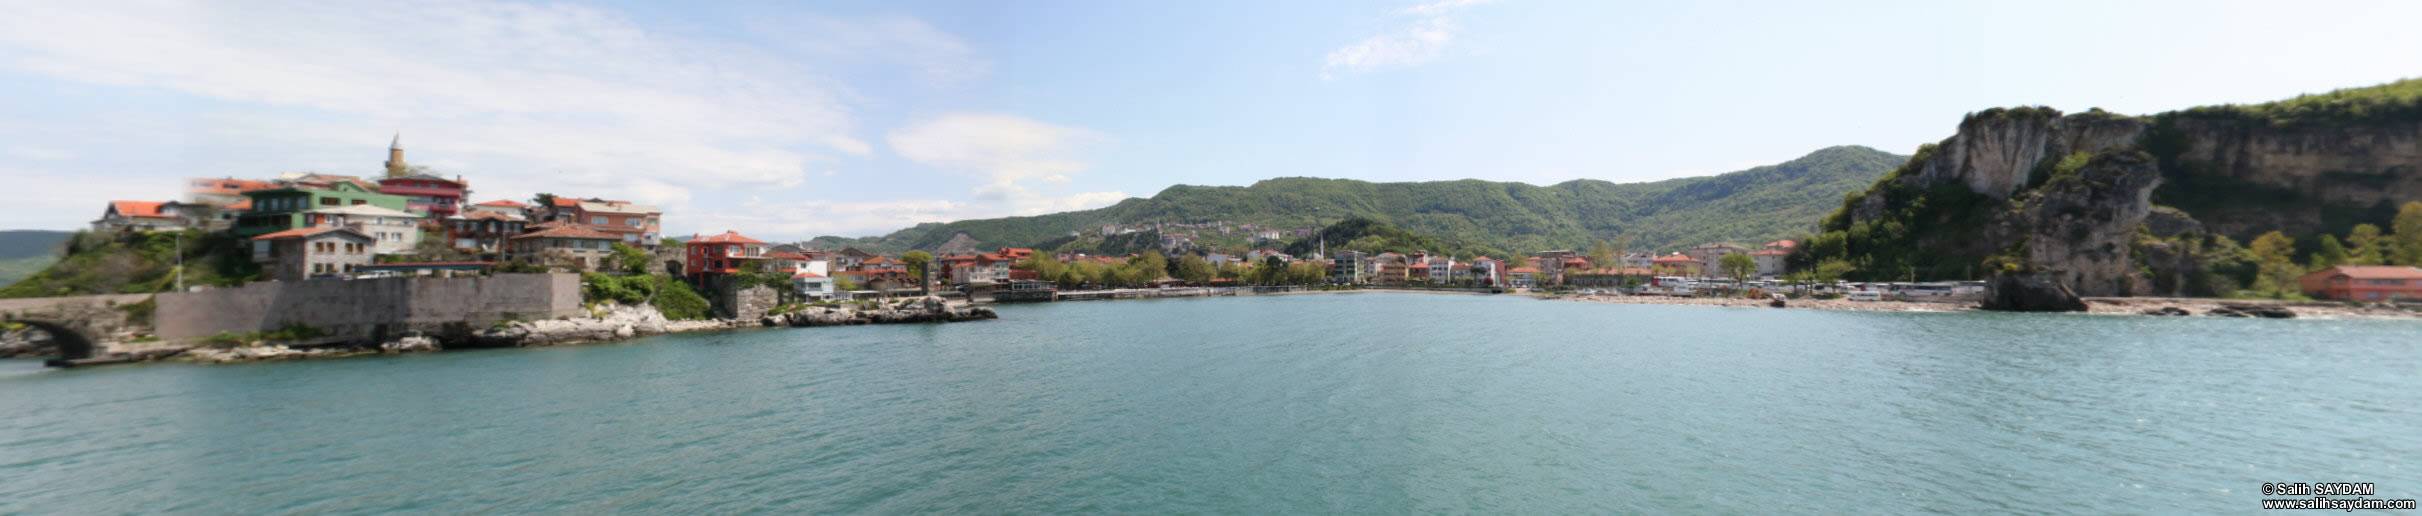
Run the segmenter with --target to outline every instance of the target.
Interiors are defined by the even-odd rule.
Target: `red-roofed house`
[[[520,219],[528,219],[530,205],[510,200],[493,200],[462,207],[461,216],[479,212],[489,212],[507,215]]]
[[[792,281],[794,289],[806,298],[819,300],[832,298],[835,293],[834,283],[833,279],[824,274],[812,271],[803,271],[793,272]]]
[[[109,201],[103,215],[92,223],[92,230],[96,232],[180,230],[190,226],[193,220],[185,204],[174,201],[119,201]]]
[[[687,273],[693,276],[704,274],[730,274],[740,272],[753,261],[764,259],[767,243],[740,235],[733,230],[722,234],[692,238],[687,243]]]
[[[1659,275],[1697,275],[1701,273],[1704,263],[1680,252],[1653,259],[1652,269]]]
[[[1796,241],[1786,239],[1766,244],[1763,249],[1750,253],[1757,266],[1757,274],[1763,276],[1778,276],[1787,273],[1787,259],[1797,249]]]
[[[2378,302],[2402,300],[2422,300],[2422,269],[2410,266],[2342,265],[2325,269],[2303,276],[2300,280],[2302,293],[2313,298],[2347,301]]]
[[[254,262],[263,264],[265,274],[277,281],[298,281],[310,278],[351,273],[355,268],[372,263],[376,239],[359,231],[344,227],[318,227],[285,230],[252,237]]]
[[[488,255],[508,252],[510,239],[523,233],[527,222],[521,216],[475,209],[444,220],[449,246],[465,253]]]
[[[467,182],[458,177],[451,179],[428,174],[413,174],[404,176],[383,178],[378,181],[380,193],[405,197],[408,211],[423,213],[434,219],[440,219],[458,214],[464,199],[470,192]]]

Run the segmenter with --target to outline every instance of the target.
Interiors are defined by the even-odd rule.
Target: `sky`
[[[1830,145],[1863,145],[1901,154],[1950,135],[1962,114],[2003,105],[2146,114],[2198,105],[2257,102],[2422,76],[2422,2],[1659,2],[1495,0],[1134,2],[1130,1],[642,2],[240,2],[0,0],[0,176],[9,180],[0,229],[79,229],[100,215],[109,199],[176,199],[181,177],[269,178],[288,171],[375,176],[398,133],[409,162],[468,180],[475,200],[526,199],[536,193],[629,200],[663,207],[667,235],[734,230],[763,239],[877,235],[918,223],[1096,208],[1177,185],[1246,185],[1273,177],[1309,176],[1385,181],[1476,179],[1548,184],[1581,178],[1631,182],[1720,173],[1788,160]]]

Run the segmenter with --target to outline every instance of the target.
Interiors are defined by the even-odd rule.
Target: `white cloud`
[[[1101,139],[1100,135],[1084,129],[1059,126],[1009,115],[982,113],[957,113],[943,116],[891,132],[887,139],[894,152],[911,161],[931,167],[973,175],[985,181],[971,192],[977,199],[998,200],[1034,198],[1039,194],[1018,183],[1030,181],[1062,184],[1071,181],[1069,175],[1083,171],[1088,165],[1076,157],[1080,146]]]
[[[1419,16],[1420,19],[1389,33],[1373,36],[1330,52],[1324,61],[1323,80],[1334,79],[1340,73],[1362,73],[1386,68],[1418,66],[1440,57],[1461,28],[1449,15],[1468,7],[1488,3],[1496,0],[1444,0],[1403,9],[1400,14]]]
[[[696,233],[711,233],[731,229],[743,231],[756,238],[788,241],[828,235],[849,236],[880,235],[912,224],[1045,213],[1096,208],[1115,203],[1129,196],[1121,192],[1090,192],[1055,198],[1036,196],[1007,203],[936,200],[767,202],[754,198],[742,203],[739,210],[713,212],[698,219]]]
[[[813,17],[800,39],[821,39],[818,47],[763,47],[689,38],[643,26],[619,11],[564,4],[543,5],[438,0],[401,9],[375,2],[320,2],[258,6],[208,2],[116,3],[0,2],[0,69],[71,82],[187,96],[204,101],[200,114],[180,121],[123,123],[154,132],[54,131],[50,147],[14,146],[0,157],[24,160],[72,157],[71,150],[113,148],[155,155],[238,155],[208,169],[154,170],[160,181],[183,175],[263,176],[297,168],[348,174],[374,174],[389,132],[400,130],[414,163],[445,163],[441,171],[467,176],[481,198],[520,198],[543,191],[680,205],[701,193],[794,188],[834,161],[872,153],[851,113],[860,96],[832,77],[836,66],[890,66],[940,78],[970,78],[986,71],[967,45],[910,17],[889,16],[851,19]]]

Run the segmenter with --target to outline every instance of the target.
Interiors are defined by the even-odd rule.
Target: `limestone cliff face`
[[[2348,221],[2381,218],[2396,203],[2422,199],[2422,118],[2372,117],[2358,120],[2312,119],[2291,123],[2230,110],[2197,110],[2131,118],[2097,111],[2064,116],[2048,108],[1989,109],[1966,117],[1955,135],[1922,150],[1894,176],[1846,205],[1850,223],[1884,222],[1897,211],[1944,201],[1940,188],[1956,184],[1987,199],[2014,201],[1979,234],[1963,229],[1908,221],[1907,253],[2021,258],[2022,273],[2048,291],[2063,290],[2086,296],[2181,294],[2203,288],[2191,280],[2202,264],[2200,235],[2226,235],[2242,242],[2276,229],[2293,235],[2343,230]],[[2149,221],[2168,243],[2141,247],[2134,236]],[[2082,169],[2061,161],[2079,152],[2093,156]],[[2156,203],[2181,208],[2147,221]]]
[[[1946,183],[1965,183],[1972,191],[1998,199],[2007,199],[2032,180],[2039,164],[2078,152],[2092,153],[2134,144],[2148,126],[2143,120],[2097,112],[2065,116],[2047,108],[2024,108],[2008,110],[1989,110],[1962,121],[1958,133],[1938,144],[1936,154],[1905,180],[1922,187]]]
[[[1997,240],[2021,242],[2028,264],[2082,296],[2129,295],[2136,291],[2130,276],[2136,268],[2130,252],[2138,227],[2144,224],[2153,207],[2150,196],[2162,179],[2151,155],[2132,149],[2110,149],[2096,155],[2082,168],[2071,174],[2051,178],[2041,187],[2029,190],[2018,198],[2019,208],[2003,214]]]
[[[2370,204],[2422,200],[2422,119],[2398,123],[2322,126],[2278,127],[2259,121],[2181,115],[2170,122],[2186,141],[2176,160],[2194,171],[2308,194],[2323,201]]]

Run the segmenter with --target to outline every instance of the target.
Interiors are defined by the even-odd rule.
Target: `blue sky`
[[[594,3],[437,2],[406,3],[0,2],[0,170],[16,188],[0,209],[0,228],[75,229],[99,215],[105,200],[174,198],[180,176],[272,177],[286,171],[376,175],[389,137],[400,130],[409,161],[470,179],[478,201],[545,192],[662,204],[670,233],[739,231],[764,238],[881,234],[913,223],[1091,208],[1181,184],[1240,185],[1283,175],[1402,181],[1474,178],[1547,184],[1582,177],[1627,182],[1717,173],[1784,161],[1828,145],[1857,144],[1903,153],[1948,135],[1963,113],[1996,106],[2035,105],[2141,114],[2204,104],[2255,102],[2422,75],[2422,2],[1843,2],[1831,3],[1447,1],[1137,2]]]

